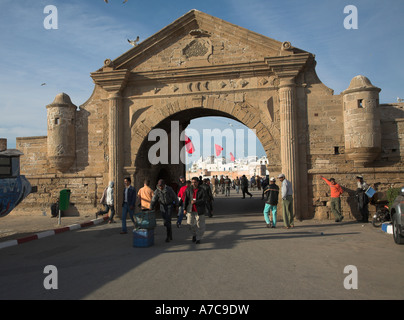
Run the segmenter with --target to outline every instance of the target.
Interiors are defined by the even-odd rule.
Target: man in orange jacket
[[[330,186],[331,192],[331,209],[335,217],[335,222],[341,222],[344,217],[341,213],[341,201],[340,196],[343,192],[343,191],[342,187],[338,184],[336,182],[334,178],[330,178],[330,181],[325,178],[321,176],[322,179]]]

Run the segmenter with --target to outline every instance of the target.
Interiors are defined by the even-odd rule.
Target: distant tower
[[[62,172],[66,172],[71,167],[75,160],[75,156],[76,148],[75,143],[76,139],[75,134],[75,120],[76,106],[72,104],[70,97],[64,93],[60,93],[56,97],[52,104],[46,106],[47,110],[48,129],[47,146],[48,158],[51,166]]]
[[[379,93],[382,89],[373,86],[369,79],[360,75],[353,78],[348,89],[342,92],[343,97],[345,146],[345,153],[348,159],[353,160],[355,166],[362,166],[375,160],[381,154],[381,138],[380,117],[378,108],[379,106]]]

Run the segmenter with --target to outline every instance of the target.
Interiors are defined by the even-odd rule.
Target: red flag
[[[234,155],[230,152],[231,161],[234,162],[235,160],[235,159]]]
[[[193,144],[191,140],[188,136],[185,135],[185,145],[187,153],[191,154],[196,151],[195,150]]]
[[[215,143],[216,156],[218,156],[222,153],[220,152],[224,149],[222,147],[216,144]]]

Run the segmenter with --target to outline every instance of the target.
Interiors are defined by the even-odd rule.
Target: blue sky
[[[321,81],[337,94],[346,89],[354,76],[362,74],[368,77],[374,85],[383,88],[379,98],[382,103],[395,102],[397,97],[404,98],[404,0],[345,0],[326,1],[322,0],[288,0],[282,1],[254,0],[154,1],[128,0],[126,4],[119,0],[110,0],[108,5],[102,0],[30,0],[0,0],[0,137],[7,138],[9,148],[15,147],[15,137],[38,136],[47,135],[46,105],[52,102],[57,93],[64,92],[70,96],[74,104],[81,105],[90,97],[94,86],[89,74],[100,68],[106,58],[114,59],[131,48],[126,39],[140,36],[141,41],[151,36],[192,9],[196,9],[280,41],[290,41],[292,45],[315,54],[317,63],[317,73]],[[358,10],[358,30],[345,30],[343,23],[346,16],[343,11],[346,5],[355,5]],[[58,10],[58,30],[46,30],[43,23],[48,14],[43,13],[46,5],[54,5]],[[213,127],[227,126],[230,120],[216,118],[212,123]],[[194,120],[190,126],[200,130],[205,122]]]

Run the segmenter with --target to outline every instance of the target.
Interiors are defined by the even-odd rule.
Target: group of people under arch
[[[124,184],[122,210],[122,227],[121,234],[127,234],[126,220],[128,215],[135,225],[134,217],[135,207],[138,199],[138,205],[143,212],[153,210],[158,206],[166,228],[166,242],[172,241],[172,216],[178,207],[176,226],[180,227],[185,215],[192,237],[192,242],[200,244],[205,231],[205,215],[213,217],[213,197],[219,193],[220,180],[215,175],[212,179],[199,177],[194,177],[187,182],[182,175],[179,180],[179,185],[174,186],[175,190],[162,179],[158,180],[156,190],[151,190],[150,181],[146,179],[142,188],[138,191],[132,186],[130,177],[124,178]],[[284,229],[294,228],[293,203],[293,190],[291,182],[282,174],[278,175],[281,187],[276,184],[276,178],[267,176],[262,185],[262,199],[266,198],[263,213],[268,228],[275,228],[277,221],[277,209],[279,197],[281,194]],[[331,208],[337,222],[342,221],[343,217],[341,213],[341,202],[340,197],[343,192],[342,187],[333,178],[329,180],[320,176],[331,188]],[[96,212],[96,216],[111,212],[108,223],[114,223],[114,217],[115,213],[113,200],[114,182],[110,182],[103,192],[100,202],[105,205],[105,210]],[[369,187],[363,180],[363,176],[357,176],[359,209],[364,221],[367,221],[369,212],[367,208],[369,201],[365,191]],[[248,191],[249,182],[244,174],[239,180],[244,199],[246,194],[252,196]],[[231,181],[227,176],[223,179],[224,193],[227,193],[226,188],[231,188]]]

